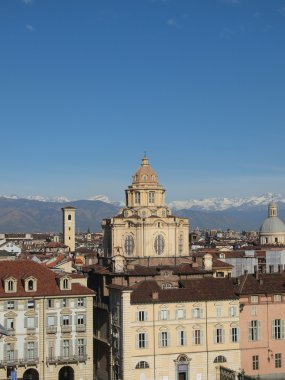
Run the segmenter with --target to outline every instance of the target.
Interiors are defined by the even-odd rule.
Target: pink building
[[[262,379],[285,379],[285,336],[284,331],[285,309],[285,273],[275,273],[273,274],[245,274],[239,278],[240,310],[240,324],[241,332],[240,336],[241,360],[241,365],[246,374],[252,376],[258,376]]]

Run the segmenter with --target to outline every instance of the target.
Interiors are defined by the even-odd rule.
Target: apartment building
[[[110,296],[111,324],[110,336],[111,352],[111,379],[138,380],[162,379],[167,380],[173,379],[182,380],[216,380],[219,376],[220,365],[230,368],[235,371],[240,371],[240,348],[239,301],[232,282],[228,279],[205,278],[180,281],[178,288],[162,288],[157,281],[142,281],[130,287],[126,287],[114,284],[109,286]]]
[[[283,271],[282,273],[260,274],[244,274],[239,280],[240,311],[241,345],[241,367],[247,374],[267,380],[272,379],[285,379],[285,334],[284,330],[285,316],[285,275]]]
[[[8,336],[3,336],[0,340],[0,379],[7,379],[13,370],[19,378],[34,380],[38,379],[51,380],[61,379],[78,380],[88,380],[93,379],[93,302],[94,292],[86,287],[86,278],[81,276],[63,273],[55,273],[44,266],[29,260],[18,260],[14,261],[0,261],[0,321],[8,332]]]

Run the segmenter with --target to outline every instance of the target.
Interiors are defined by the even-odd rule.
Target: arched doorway
[[[68,366],[65,366],[60,369],[58,377],[58,380],[74,380],[74,371],[72,367]]]
[[[189,379],[188,375],[189,367],[190,360],[187,355],[183,354],[181,355],[179,355],[177,359],[175,361],[176,365],[177,377],[178,380],[187,380]]]
[[[29,369],[25,371],[23,375],[23,380],[39,380],[39,374],[37,370],[33,369]]]

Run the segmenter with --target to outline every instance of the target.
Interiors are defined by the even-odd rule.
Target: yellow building
[[[30,260],[16,260],[14,261],[2,261],[0,267],[0,320],[9,334],[0,338],[0,379],[5,379],[9,377],[12,371],[16,371],[17,377],[26,380],[36,380],[40,379],[49,380],[89,380],[93,378],[93,300],[94,292],[86,287],[86,278],[81,276],[63,273],[57,274],[43,266]]]
[[[128,380],[151,380],[155,379],[172,380],[218,380],[220,365],[239,371],[240,367],[239,320],[239,301],[232,283],[229,279],[215,279],[211,277],[181,281],[178,288],[162,289],[156,281],[143,281],[131,287],[127,287],[116,285],[110,285],[111,334],[111,347],[112,373],[110,379],[115,380],[121,379]]]
[[[75,250],[75,208],[71,206],[67,207],[62,208],[63,216],[63,241],[66,246],[69,247],[69,251],[74,252]]]
[[[149,164],[148,158],[144,156],[140,167],[133,176],[132,184],[125,190],[126,198],[126,206],[121,210],[119,214],[110,219],[104,219],[102,225],[104,235],[103,238],[104,256],[110,257],[118,253],[128,258],[139,257],[152,257],[189,256],[189,219],[172,216],[171,211],[165,204],[165,190],[158,182],[157,174]]]

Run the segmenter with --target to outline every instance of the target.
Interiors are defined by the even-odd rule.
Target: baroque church
[[[102,223],[103,233],[103,238],[104,256],[109,257],[120,256],[126,259],[164,257],[178,257],[189,256],[189,219],[173,216],[170,209],[165,204],[165,190],[161,184],[159,184],[157,174],[150,165],[146,155],[142,160],[141,165],[133,176],[132,183],[125,191],[126,199],[126,206],[120,210],[119,214],[109,219],[104,219]]]

